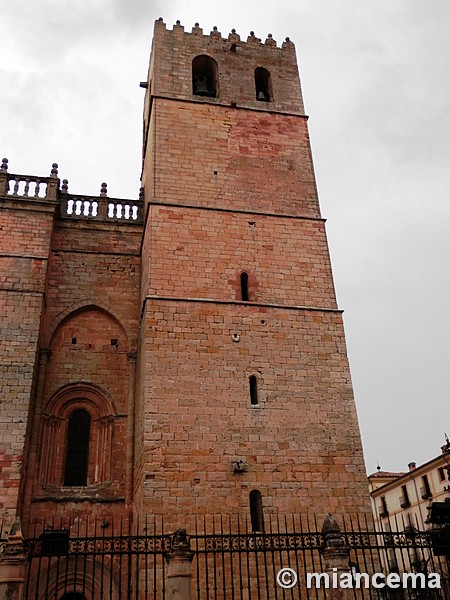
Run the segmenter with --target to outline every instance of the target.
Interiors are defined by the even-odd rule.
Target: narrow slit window
[[[263,516],[262,498],[261,494],[259,490],[252,490],[249,495],[250,505],[251,520],[252,528],[253,533],[261,533],[264,531]]]
[[[65,466],[64,473],[64,486],[87,486],[88,465],[89,447],[91,420],[90,414],[84,409],[76,409],[71,414],[68,420],[67,440]]]
[[[249,377],[250,399],[252,405],[257,405],[259,404],[258,393],[257,378],[254,374]]]
[[[248,278],[248,273],[244,272],[242,272],[240,277],[241,289],[241,300],[244,301],[248,301],[249,299]]]

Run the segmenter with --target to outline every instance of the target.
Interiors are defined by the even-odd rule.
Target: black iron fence
[[[322,599],[331,598],[331,589],[342,588],[353,598],[450,600],[450,540],[447,530],[419,531],[410,525],[401,532],[378,532],[368,530],[368,523],[350,519],[342,521],[339,529],[333,519],[324,530],[315,520],[297,516],[282,519],[275,517],[265,520],[264,531],[254,532],[249,521],[234,517],[205,519],[194,523],[191,531],[165,532],[162,519],[149,519],[134,528],[128,523],[115,528],[99,524],[68,527],[63,524],[44,526],[25,542],[28,570],[24,593],[25,600],[89,600],[108,599],[163,600],[170,597],[170,561],[173,556],[189,565],[188,572],[192,577],[192,598],[199,600],[249,600]]]

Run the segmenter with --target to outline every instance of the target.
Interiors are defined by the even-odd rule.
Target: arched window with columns
[[[84,487],[108,482],[111,477],[110,469],[114,419],[115,411],[112,403],[102,391],[90,384],[80,383],[69,385],[58,391],[48,403],[43,416],[41,434],[39,480],[43,483],[59,486],[79,486]]]

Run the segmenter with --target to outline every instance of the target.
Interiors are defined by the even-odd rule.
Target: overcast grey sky
[[[138,0],[16,0],[9,2],[0,2],[0,154],[10,160],[10,173],[49,175],[51,163],[57,161],[61,178],[67,178],[72,193],[98,194],[102,180],[107,182],[109,196],[137,198],[139,188],[143,92],[138,82],[146,79],[154,20],[161,15],[170,28],[178,18],[189,31],[197,20],[207,34],[215,24],[225,37],[234,26],[244,40],[251,29],[263,40],[269,31],[279,43],[288,35],[296,45],[323,215],[328,219],[327,227],[339,304],[344,309],[348,348],[368,472],[375,471],[377,458],[385,470],[403,470],[409,461],[424,462],[437,454],[446,430],[450,435],[449,396],[450,283],[449,279],[450,159],[450,33],[450,0],[281,0],[277,2],[248,1]]]

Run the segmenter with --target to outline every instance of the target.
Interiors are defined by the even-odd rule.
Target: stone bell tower
[[[145,227],[142,246],[141,315],[137,361],[136,438],[134,481],[135,511],[145,514],[169,514],[252,513],[253,528],[268,513],[369,513],[366,477],[346,351],[341,311],[337,308],[324,222],[320,212],[294,45],[287,37],[280,47],[270,34],[264,43],[252,33],[244,42],[234,30],[225,38],[215,29],[207,36],[197,24],[189,33],[178,23],[170,31],[161,19],[156,21],[144,110],[143,179],[145,198]]]

